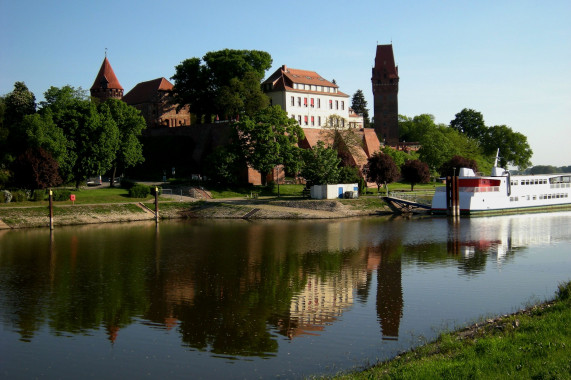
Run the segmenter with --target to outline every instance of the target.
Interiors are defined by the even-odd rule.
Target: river
[[[5,378],[272,378],[296,378],[360,368],[435,338],[442,331],[456,328],[489,316],[513,312],[528,305],[553,297],[558,284],[571,279],[571,212],[461,219],[377,217],[327,221],[215,221],[195,220],[109,224],[39,229],[0,231],[0,377]]]

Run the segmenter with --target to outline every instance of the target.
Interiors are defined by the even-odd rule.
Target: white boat
[[[493,168],[491,176],[484,176],[476,175],[472,169],[466,168],[460,168],[458,183],[459,191],[459,206],[461,215],[498,214],[535,212],[571,209],[571,173],[536,175],[510,175],[509,171],[497,166],[497,158]],[[447,214],[446,190],[444,186],[436,188],[431,207],[432,213],[437,214]]]

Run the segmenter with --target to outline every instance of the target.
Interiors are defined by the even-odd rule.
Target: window
[[[341,101],[341,110],[344,110],[344,101]]]
[[[308,99],[306,96],[304,99],[304,106],[307,107],[308,105]]]
[[[298,106],[301,107],[301,97],[298,97]]]
[[[321,116],[318,116],[318,126],[321,126]]]
[[[308,116],[305,116],[304,119],[304,124],[307,125],[308,125]]]
[[[333,101],[331,100],[329,100],[329,109],[333,109]]]
[[[313,107],[314,109],[314,98],[311,98],[310,101],[312,109]]]
[[[311,116],[311,126],[315,126],[314,117],[315,116]]]
[[[295,106],[295,100],[294,96],[291,96],[291,106]]]
[[[320,108],[320,98],[318,98],[317,101],[317,108]]]
[[[301,115],[298,116],[298,122],[300,126],[302,123]]]
[[[337,99],[335,102],[335,109],[338,110],[339,108],[339,102]]]

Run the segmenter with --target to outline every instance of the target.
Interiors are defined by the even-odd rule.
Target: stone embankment
[[[168,201],[162,200],[159,206],[159,214],[161,219],[193,218],[214,219],[226,218],[231,219],[332,219],[384,214],[390,213],[387,207],[367,208],[357,201],[353,203],[346,203],[336,200],[278,200],[274,198],[264,199],[241,199],[203,200],[197,201],[189,197],[173,195]],[[54,213],[54,226],[155,220],[153,201],[115,204],[81,205],[56,205]],[[38,207],[28,207],[0,208],[0,229],[43,227],[49,227],[49,218],[46,205]]]

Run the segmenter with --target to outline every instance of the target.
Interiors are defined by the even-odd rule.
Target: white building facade
[[[267,79],[262,84],[262,89],[269,97],[272,105],[279,105],[287,112],[289,116],[296,120],[302,128],[321,128],[325,126],[327,118],[333,115],[338,115],[344,119],[345,126],[349,127],[350,113],[350,101],[348,95],[340,91],[336,84],[325,79],[315,72],[304,70],[292,69],[283,65]]]

